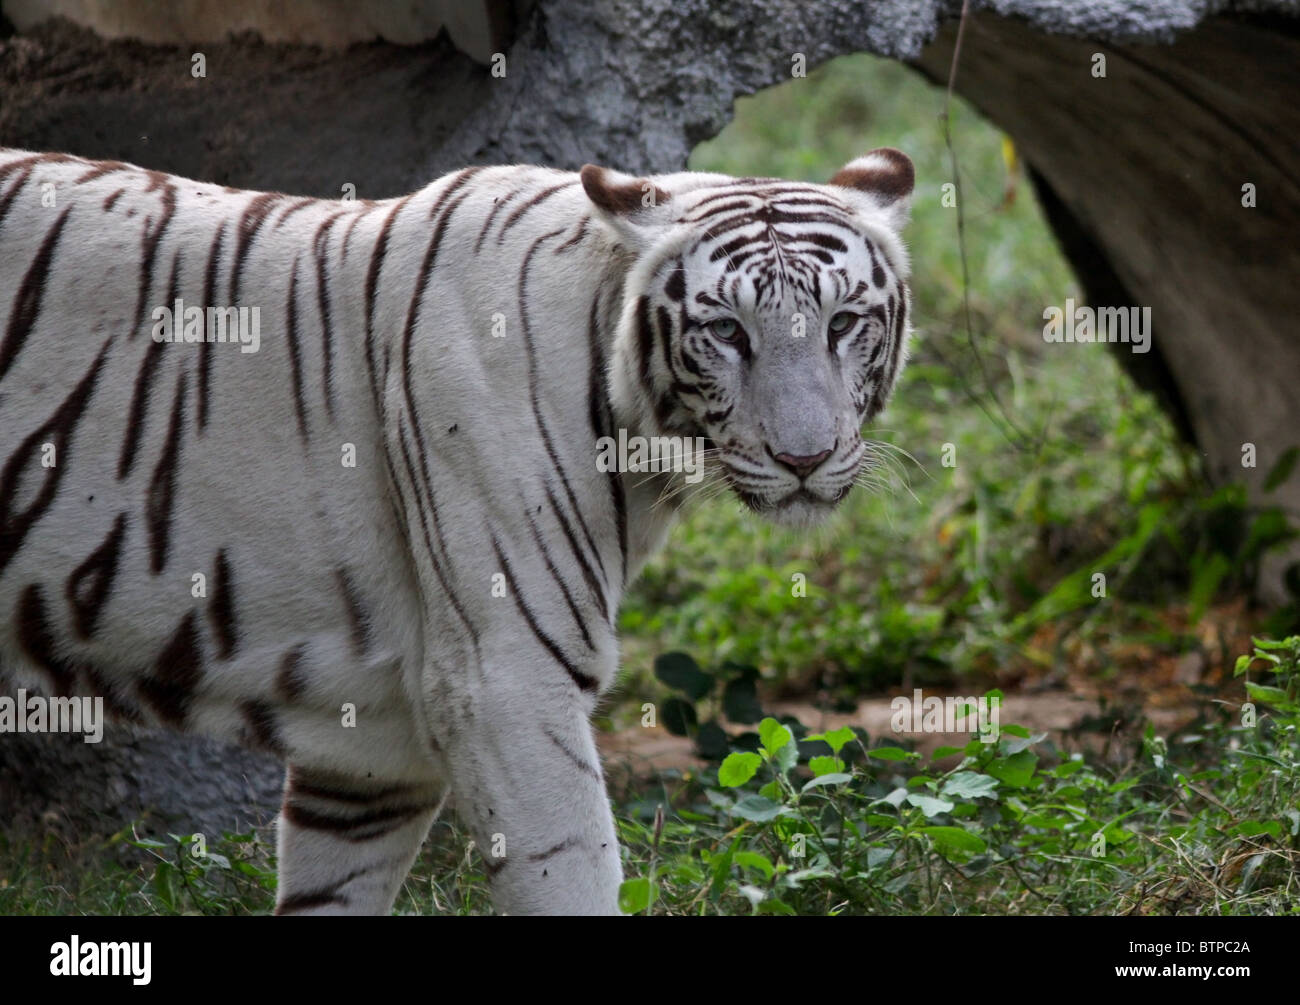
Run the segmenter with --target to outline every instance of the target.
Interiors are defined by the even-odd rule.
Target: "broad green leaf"
[[[838,757],[828,756],[818,756],[809,759],[809,768],[813,771],[814,775],[821,775],[830,773],[843,771],[844,767],[844,763]]]
[[[662,724],[669,733],[676,736],[687,736],[696,729],[698,722],[694,706],[689,702],[675,696],[667,699],[661,704],[660,713]]]
[[[619,888],[618,897],[619,908],[621,912],[628,915],[641,913],[647,909],[650,903],[651,893],[651,887],[650,880],[644,876],[623,881]]]
[[[781,747],[777,752],[773,760],[778,769],[781,773],[786,774],[796,766],[799,757],[798,744],[792,740]]]
[[[746,850],[742,850],[735,853],[733,860],[740,867],[757,869],[763,873],[765,879],[770,881],[775,873],[775,867],[768,858],[757,852]]]
[[[779,803],[757,794],[748,794],[737,801],[731,810],[732,815],[748,820],[761,823],[769,821],[784,813],[784,807]]]
[[[801,791],[806,792],[814,788],[826,786],[845,784],[852,781],[852,775],[847,773],[835,772],[821,775],[810,780],[803,785]]]
[[[917,793],[912,793],[907,796],[907,802],[920,809],[927,818],[951,811],[954,806],[953,802]]]
[[[1047,735],[1044,731],[1030,735],[1024,736],[1013,735],[1009,738],[1000,741],[1000,752],[1004,755],[1014,755],[1043,740]]]
[[[701,724],[695,738],[696,748],[701,756],[710,760],[720,760],[726,757],[730,750],[730,742],[728,736],[719,724],[714,719]]]
[[[846,744],[854,739],[855,735],[852,729],[846,726],[833,731],[807,736],[807,740],[821,740],[831,746],[833,752],[837,754]]]
[[[723,709],[727,719],[734,723],[749,725],[759,722],[764,716],[758,699],[754,679],[738,678],[730,681],[726,684],[723,694]]]
[[[793,888],[799,888],[802,883],[831,877],[833,873],[829,870],[822,868],[807,868],[786,874],[784,882]]]
[[[964,771],[956,773],[946,780],[940,791],[940,795],[960,799],[971,799],[985,797],[992,797],[996,794],[997,780],[993,777],[982,773]]]
[[[885,884],[884,889],[887,893],[896,894],[901,893],[909,887],[914,885],[917,875],[916,870],[908,870],[896,876]]]
[[[1029,751],[1023,751],[1007,757],[997,758],[987,766],[986,772],[1012,788],[1024,787],[1030,782],[1037,763],[1037,756]]]
[[[1058,778],[1067,778],[1079,771],[1085,766],[1083,760],[1073,760],[1063,763],[1052,769],[1051,774]]]
[[[703,672],[692,657],[682,652],[671,652],[659,655],[654,661],[654,671],[656,678],[668,687],[686,694],[692,701],[696,701],[708,694],[713,686],[713,679]]]
[[[765,751],[770,756],[775,756],[780,749],[792,741],[793,736],[790,730],[773,718],[767,717],[762,720],[759,725],[760,740]]]
[[[762,763],[762,758],[757,754],[749,752],[733,752],[726,757],[719,767],[718,774],[719,784],[725,787],[737,787],[744,784],[754,777]]]
[[[930,837],[939,852],[958,851],[978,854],[986,850],[986,842],[978,836],[960,827],[944,826],[929,826],[920,828],[920,831]]]
[[[912,755],[907,751],[902,748],[894,746],[884,746],[869,750],[869,755],[873,758],[889,761],[900,761],[909,759]]]
[[[1234,831],[1243,836],[1256,836],[1262,834],[1266,834],[1274,838],[1281,836],[1282,828],[1279,822],[1274,820],[1262,821],[1247,820],[1237,825]]]
[[[1285,690],[1274,687],[1261,685],[1246,681],[1246,690],[1252,700],[1275,706],[1285,706],[1287,702],[1287,694]]]

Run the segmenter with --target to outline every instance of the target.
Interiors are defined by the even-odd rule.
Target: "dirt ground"
[[[1113,709],[1106,716],[1098,701],[1064,691],[1034,694],[1008,694],[1001,710],[1001,723],[1016,723],[1036,732],[1044,732],[1059,746],[1070,749],[1086,746],[1096,749],[1104,747],[1107,739],[1126,732],[1134,725],[1131,715]],[[694,754],[690,738],[674,736],[661,726],[636,727],[597,736],[610,778],[624,781],[647,778],[666,771],[693,772],[706,769],[708,763]],[[851,725],[865,730],[873,743],[882,737],[910,741],[918,751],[928,754],[941,746],[962,746],[972,739],[971,732],[933,732],[895,733],[891,727],[891,697],[866,699],[851,713],[827,712],[805,702],[776,702],[768,711],[776,716],[792,715],[815,733]],[[1167,733],[1195,720],[1197,708],[1190,703],[1182,706],[1148,709],[1146,714],[1158,732]]]
[[[1192,724],[1210,700],[1236,705],[1245,699],[1241,682],[1231,675],[1236,656],[1251,650],[1251,635],[1260,630],[1260,612],[1242,599],[1211,606],[1192,626],[1187,610],[1173,604],[1158,615],[1170,637],[1196,640],[1186,651],[1175,654],[1170,646],[1121,637],[1080,642],[1064,632],[1062,625],[1044,626],[1018,662],[990,672],[984,682],[924,690],[924,695],[976,697],[992,686],[1003,690],[1000,724],[1018,723],[1064,750],[1086,750],[1119,760],[1128,757],[1147,720],[1164,736]],[[792,715],[814,733],[850,725],[864,729],[873,745],[883,739],[909,742],[926,755],[941,746],[962,746],[972,738],[971,732],[893,732],[891,703],[897,695],[911,696],[911,686],[905,684],[889,695],[863,698],[852,712],[825,711],[808,699],[776,700],[763,705],[768,715]],[[637,726],[597,736],[610,778],[626,783],[668,771],[689,772],[705,769],[706,762],[694,754],[690,738],[673,736],[661,726],[649,728]],[[728,726],[732,735],[752,727]]]

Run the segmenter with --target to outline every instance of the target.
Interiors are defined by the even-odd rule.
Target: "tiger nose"
[[[826,449],[815,454],[809,455],[794,455],[787,453],[772,454],[775,460],[791,470],[801,479],[805,479],[824,461],[831,455],[832,449]]]

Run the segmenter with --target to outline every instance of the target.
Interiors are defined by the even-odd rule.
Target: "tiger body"
[[[904,360],[907,261],[887,215],[891,164],[868,161],[862,190],[684,173],[641,180],[588,168],[580,175],[533,167],[468,168],[401,199],[338,202],[233,190],[114,163],[0,150],[0,667],[55,694],[97,694],[119,718],[202,733],[274,752],[290,765],[279,826],[279,913],[386,911],[448,790],[484,854],[498,908],[510,912],[614,912],[622,868],[589,717],[617,673],[616,611],[632,574],[662,540],[682,499],[669,473],[608,472],[594,464],[600,439],[618,431],[706,436],[728,463],[726,478],[752,508],[769,509],[760,449],[731,430],[750,406],[717,373],[740,366],[738,345],[691,325],[691,309],[741,294],[815,312],[834,286],[843,300],[854,283],[829,276],[839,249],[862,258],[879,338],[859,351],[872,364],[833,388],[822,371],[804,379],[805,402],[783,398],[774,420],[794,429],[787,458],[815,455],[805,412],[843,398],[828,467],[857,470],[856,428],[881,406]],[[258,307],[256,341],[184,341],[179,310],[172,342],[158,339],[158,307]],[[747,214],[772,246],[725,281],[695,289],[687,257],[742,254]],[[828,509],[849,486],[822,489],[800,460],[798,509]],[[783,225],[823,234],[798,254],[771,232]],[[846,230],[872,247],[849,250]]]

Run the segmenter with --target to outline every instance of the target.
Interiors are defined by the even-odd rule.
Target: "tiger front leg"
[[[569,684],[557,682],[547,695],[531,694],[523,687],[469,703],[444,735],[452,778],[452,797],[458,813],[470,829],[488,871],[496,909],[504,914],[615,915],[622,872],[612,813],[589,717],[591,699]],[[556,666],[540,661],[515,680],[538,680],[538,675],[555,674]]]

